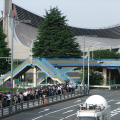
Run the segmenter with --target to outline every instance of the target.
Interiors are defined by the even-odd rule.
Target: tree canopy
[[[101,72],[96,71],[92,71],[94,70],[90,71],[89,78],[89,84],[92,85],[102,85],[103,83],[103,76],[99,73]],[[88,84],[88,71],[89,70],[85,69],[84,76],[84,80],[85,84]],[[83,77],[83,72],[81,72],[80,75],[81,81]]]
[[[66,21],[66,16],[62,16],[61,10],[60,12],[57,7],[55,8],[50,8],[50,10],[48,11],[46,11],[46,15],[44,16],[44,20],[40,25],[38,31],[37,41],[35,43],[34,41],[33,55],[34,57],[49,58],[80,58],[82,53],[82,52],[80,51],[79,44],[75,42],[76,39],[74,38],[73,31],[67,24]]]
[[[114,51],[110,50],[97,50],[93,52],[93,58],[98,58],[105,59],[103,58],[108,59],[119,59],[120,58],[120,54]],[[91,56],[92,56],[92,55],[91,54]]]
[[[10,57],[9,56],[10,49],[8,48],[7,47],[7,42],[5,42],[6,35],[3,33],[3,30],[1,26],[0,27],[0,57]],[[6,62],[6,59],[1,58],[3,59],[0,58],[0,74],[3,74],[9,71],[7,70],[10,70],[10,65],[9,65],[7,60]]]

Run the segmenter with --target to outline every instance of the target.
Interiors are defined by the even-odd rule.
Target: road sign
[[[12,83],[11,82],[7,82],[6,85],[9,89],[10,88],[12,87]]]

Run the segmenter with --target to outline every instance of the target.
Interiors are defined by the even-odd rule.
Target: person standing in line
[[[18,89],[16,90],[16,94],[18,97],[19,93],[20,93]]]
[[[52,86],[51,91],[52,96],[54,96],[54,86]]]
[[[10,92],[8,92],[7,97],[8,97],[7,102],[7,106],[10,106],[11,96]]]
[[[58,86],[56,86],[55,89],[56,94],[54,95],[58,95]]]
[[[2,97],[2,92],[0,92],[0,107],[2,107],[2,99],[3,95]]]
[[[7,107],[7,102],[8,96],[6,95],[6,91],[3,96],[2,103],[2,104],[3,107]]]
[[[62,87],[58,86],[58,95],[61,94],[61,88]]]
[[[17,104],[18,102],[18,96],[16,95],[15,94],[13,98],[14,104]]]
[[[25,101],[27,101],[27,93],[26,89],[23,93],[24,102]]]
[[[21,91],[18,96],[19,96],[19,103],[23,102],[23,95]]]

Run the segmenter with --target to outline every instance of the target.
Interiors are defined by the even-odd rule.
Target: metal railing
[[[79,91],[75,91],[73,92],[69,92],[65,94],[62,94],[48,97],[36,99],[32,100],[26,101],[16,104],[13,105],[8,107],[0,108],[0,118],[3,118],[9,116],[13,114],[16,114],[17,113],[25,110],[34,108],[39,107],[45,105],[56,103],[62,101],[67,100],[71,98],[79,97],[80,96],[87,95],[88,93],[87,91],[86,94],[82,94],[84,93]]]

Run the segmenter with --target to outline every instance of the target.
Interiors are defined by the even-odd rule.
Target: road
[[[84,102],[89,96],[86,96],[82,97],[67,101],[56,104],[43,107],[28,111],[25,111],[20,113],[7,118],[4,118],[4,120],[76,120],[76,115],[77,109],[79,105],[80,104]],[[120,120],[120,90],[110,90],[112,91],[106,90],[91,90],[90,93],[92,95],[96,94],[97,95],[101,95],[107,100],[109,105],[111,105],[111,120]]]

